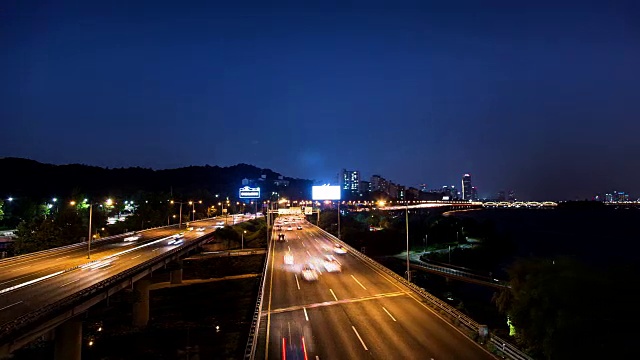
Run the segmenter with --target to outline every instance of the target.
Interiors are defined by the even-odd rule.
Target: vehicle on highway
[[[307,281],[314,281],[318,280],[318,273],[316,269],[310,264],[305,264],[302,270],[302,278]]]
[[[287,265],[293,265],[294,261],[294,258],[292,254],[288,252],[287,252],[284,257],[284,263]]]
[[[193,231],[194,229],[194,227],[187,227],[186,230],[189,231]]]
[[[94,270],[107,267],[112,265],[115,260],[117,260],[117,256],[112,258],[108,258],[102,259],[85,264],[80,267],[84,270]]]
[[[204,232],[205,230],[205,228],[204,227],[200,227],[195,230],[198,232]]]
[[[287,230],[288,231],[292,231],[293,229],[291,226],[287,227],[286,231]]]
[[[219,221],[215,224],[219,226],[224,226],[225,224],[225,222],[223,221]]]
[[[297,228],[297,230],[301,230],[304,228],[300,225],[298,225]]]
[[[124,240],[126,242],[135,241],[139,239],[140,237],[139,235],[135,235],[133,236],[125,237]]]
[[[346,248],[345,248],[341,245],[336,243],[333,250],[335,254],[346,254],[347,252]]]
[[[169,245],[178,245],[183,243],[184,239],[184,238],[180,237],[182,238],[173,238],[169,239],[168,244]]]
[[[278,241],[285,241],[285,234],[281,233],[279,233],[278,236]]]
[[[341,265],[339,261],[332,255],[327,255],[323,263],[324,267],[327,272],[341,272]]]

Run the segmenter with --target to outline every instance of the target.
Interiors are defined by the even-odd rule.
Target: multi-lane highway
[[[93,242],[91,252],[91,260],[87,259],[87,246],[74,246],[54,249],[0,261],[0,325],[5,324],[17,318],[54,302],[153,258],[214,231],[214,226],[220,220],[213,219],[191,223],[196,227],[204,227],[204,231],[186,230],[184,224],[180,232],[184,233],[182,241],[177,243],[168,237],[179,232],[177,227],[154,229],[138,233],[139,238],[132,241],[124,241],[124,236],[113,239]]]
[[[420,298],[403,285],[349,253],[336,253],[334,242],[309,223],[300,221],[287,231],[288,224],[283,226],[285,241],[279,241],[277,234],[273,238],[270,261],[267,268],[262,321],[266,321],[266,334],[260,335],[267,338],[258,343],[264,344],[264,349],[257,349],[257,357],[268,359],[495,359],[495,357],[473,342],[427,307]],[[317,280],[306,281],[301,271],[309,265],[320,272]],[[334,256],[341,265],[341,271],[329,272],[325,265],[328,255]],[[303,229],[297,230],[297,224],[302,224]]]

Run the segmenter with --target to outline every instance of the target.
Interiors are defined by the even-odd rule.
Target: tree
[[[0,221],[3,220],[4,216],[4,201],[2,200],[0,200]]]
[[[635,281],[636,271],[631,276],[628,270],[614,273],[608,270],[591,268],[571,258],[559,258],[555,259],[528,259],[516,261],[509,270],[511,288],[502,291],[494,300],[499,310],[507,315],[515,329],[517,341],[534,356],[550,359],[579,358],[607,358],[630,355],[633,349],[631,344],[635,344],[635,337],[621,329],[638,321],[637,296],[631,293],[620,296],[611,296],[621,290],[628,281]]]
[[[56,214],[47,217],[40,215],[27,221],[23,221],[18,225],[16,233],[16,239],[14,243],[14,251],[16,255],[28,253],[76,243],[86,236],[87,227],[83,226],[83,221],[74,209],[66,208]]]

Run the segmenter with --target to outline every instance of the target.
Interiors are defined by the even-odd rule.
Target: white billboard
[[[331,186],[326,185],[322,186],[312,186],[312,200],[341,200],[341,193],[340,186]]]
[[[248,198],[251,199],[256,198],[260,198],[260,189],[259,187],[255,188],[250,188],[249,186],[245,186],[245,187],[239,189],[239,197],[242,199]]]

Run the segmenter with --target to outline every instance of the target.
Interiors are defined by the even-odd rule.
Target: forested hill
[[[56,197],[73,197],[80,194],[90,196],[128,196],[141,192],[168,193],[185,197],[198,196],[207,196],[202,193],[217,194],[224,196],[236,197],[243,178],[257,179],[266,174],[266,180],[256,184],[261,187],[263,195],[271,191],[278,191],[280,195],[296,198],[310,198],[312,181],[283,177],[290,182],[288,186],[275,186],[272,182],[282,175],[269,169],[261,169],[252,165],[240,164],[228,167],[210,166],[192,166],[174,169],[156,170],[138,167],[128,168],[104,168],[79,164],[59,165],[45,164],[25,158],[0,158],[0,196],[27,197],[32,199]]]

